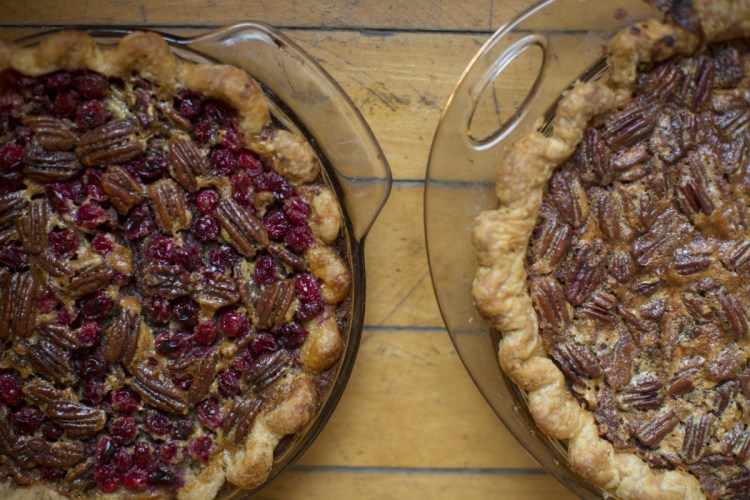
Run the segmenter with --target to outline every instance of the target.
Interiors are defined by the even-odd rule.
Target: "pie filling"
[[[171,94],[135,73],[121,80],[86,71],[58,71],[34,79],[7,69],[0,73],[0,343],[0,474],[20,485],[44,483],[63,492],[176,490],[184,484],[186,471],[200,470],[219,450],[236,448],[246,438],[255,418],[273,395],[269,388],[291,370],[301,370],[300,349],[309,333],[304,325],[327,309],[319,280],[312,275],[304,253],[312,246],[310,193],[326,188],[321,178],[300,188],[270,168],[270,160],[245,148],[235,123],[237,113],[222,101],[184,90]],[[335,316],[343,332],[349,315],[348,298],[335,307]],[[334,235],[333,250],[345,259],[345,240]]]
[[[564,374],[572,392],[595,416],[600,432],[617,450],[634,452],[656,469],[684,469],[697,477],[708,497],[750,495],[750,318],[750,77],[750,45],[740,42],[713,45],[692,57],[676,57],[642,69],[632,96],[624,106],[596,118],[585,131],[584,138],[573,156],[558,168],[548,183],[527,256],[528,285],[539,320],[539,328],[547,353]]]

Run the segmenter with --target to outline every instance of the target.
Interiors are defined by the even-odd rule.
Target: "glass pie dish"
[[[552,120],[558,99],[577,80],[597,80],[607,73],[607,67],[602,48],[621,27],[659,14],[641,0],[625,0],[611,3],[585,0],[544,0],[536,3],[496,31],[473,58],[446,104],[434,136],[426,177],[425,202],[425,227],[428,258],[434,289],[445,324],[458,353],[472,378],[494,411],[518,441],[537,462],[575,494],[583,498],[602,498],[603,493],[583,480],[570,468],[564,443],[548,438],[539,431],[525,404],[525,395],[503,373],[498,360],[499,333],[493,330],[474,307],[471,289],[477,265],[471,241],[473,221],[481,211],[497,208],[495,185],[498,162],[505,147],[515,141],[523,131],[533,128],[546,132]],[[498,181],[512,183],[513,178]]]
[[[187,38],[160,33],[178,57],[197,63],[224,63],[243,68],[256,79],[269,97],[272,119],[289,129],[301,134],[316,151],[324,167],[323,175],[335,191],[344,216],[344,242],[353,284],[350,293],[350,312],[346,327],[340,332],[344,342],[341,358],[326,374],[325,393],[321,394],[315,416],[303,430],[282,440],[275,449],[273,467],[265,483],[255,490],[247,492],[227,484],[219,493],[218,498],[233,498],[254,493],[271,482],[292,464],[311,444],[331,415],[343,391],[354,363],[363,326],[365,297],[364,239],[390,192],[391,176],[386,160],[367,124],[344,92],[316,62],[290,40],[269,26],[253,23],[241,23]],[[126,28],[113,29],[75,26],[77,30],[87,31],[101,46],[113,45],[133,30]],[[51,32],[34,32],[14,41],[19,45],[29,47],[36,45]],[[325,115],[325,123],[318,119]]]

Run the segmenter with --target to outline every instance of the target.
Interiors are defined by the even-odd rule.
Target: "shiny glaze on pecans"
[[[23,174],[32,179],[41,182],[54,182],[68,180],[78,175],[84,169],[73,152],[67,151],[58,151],[52,152],[41,149],[32,148],[25,151],[24,156],[24,165],[22,169]]]
[[[34,133],[34,137],[39,143],[44,150],[52,152],[57,151],[67,151],[73,149],[78,141],[78,136],[69,129],[63,120],[50,116],[43,115],[29,116],[28,115],[21,118],[21,123],[27,127]]]
[[[46,200],[33,200],[29,205],[27,214],[16,219],[16,226],[20,240],[24,248],[31,254],[38,254],[42,252],[47,245],[48,233],[48,225],[50,217],[50,207]]]
[[[143,199],[144,193],[144,187],[124,168],[117,165],[112,165],[106,170],[102,176],[102,187],[109,197],[118,212],[123,215],[127,214],[129,210]]]
[[[132,122],[125,119],[108,122],[86,133],[80,137],[75,153],[82,164],[88,167],[116,164],[121,164],[133,159],[144,152],[146,144],[135,136],[139,128]]]
[[[176,183],[170,179],[162,179],[148,186],[147,191],[151,206],[157,226],[161,231],[167,234],[171,234],[189,227],[192,217],[191,213],[187,206],[186,192]]]
[[[188,138],[173,137],[169,143],[170,160],[172,177],[186,190],[191,193],[198,191],[197,176],[203,176],[207,175],[209,171],[209,167],[208,163],[204,157],[200,155],[195,144]]]
[[[104,411],[76,401],[71,395],[56,388],[51,384],[43,380],[36,379],[24,385],[23,391],[30,401],[37,405],[45,415],[59,425],[64,430],[66,434],[74,437],[79,436],[87,436],[103,428],[106,420]]]
[[[222,199],[215,210],[215,215],[222,228],[226,232],[229,237],[229,241],[238,253],[246,257],[251,257],[255,255],[257,246],[267,247],[269,243],[269,238],[265,227],[260,219],[251,212],[240,205],[233,199]]]
[[[291,280],[280,280],[268,286],[262,291],[259,299],[255,307],[255,311],[257,319],[257,327],[262,330],[277,331],[286,321],[286,315],[290,308],[295,297],[294,285]]]
[[[137,351],[138,340],[141,333],[141,315],[134,309],[123,307],[113,325],[108,329],[104,337],[104,357],[110,363],[116,363],[120,362],[127,367],[132,363]]]
[[[178,414],[186,414],[190,406],[187,394],[173,383],[167,376],[163,369],[144,360],[136,364],[132,369],[133,377],[129,382],[130,387],[152,406],[169,413]]]

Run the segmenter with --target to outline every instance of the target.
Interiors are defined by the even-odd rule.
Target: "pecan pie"
[[[475,224],[474,241],[480,263],[473,290],[478,308],[502,334],[499,356],[502,367],[526,391],[529,408],[543,433],[567,441],[570,463],[584,478],[610,493],[623,498],[750,497],[750,294],[747,286],[750,270],[750,43],[750,3],[742,1],[697,1],[668,4],[666,21],[652,19],[621,30],[608,47],[609,76],[603,81],[576,84],[559,103],[550,134],[531,131],[506,150],[498,176],[499,209],[482,213]]]
[[[3,489],[21,496],[144,497],[212,498],[225,481],[245,489],[263,484],[271,469],[275,449],[284,437],[300,432],[310,423],[328,390],[350,315],[350,271],[339,205],[312,147],[299,135],[273,121],[268,101],[257,82],[237,67],[182,62],[157,34],[133,33],[111,48],[100,47],[87,34],[60,31],[31,49],[0,43],[0,471]]]

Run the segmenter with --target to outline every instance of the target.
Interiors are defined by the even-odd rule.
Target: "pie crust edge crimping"
[[[499,202],[498,209],[483,212],[477,217],[473,231],[473,242],[479,265],[472,288],[476,307],[495,329],[502,333],[499,349],[500,364],[509,377],[526,392],[529,409],[540,429],[549,437],[567,441],[569,459],[573,468],[589,482],[618,497],[627,498],[704,498],[699,482],[694,476],[679,470],[654,470],[634,453],[616,452],[612,444],[599,436],[598,428],[592,413],[583,408],[567,388],[564,375],[546,354],[539,334],[537,316],[531,299],[527,292],[526,252],[541,204],[544,189],[555,168],[571,155],[582,138],[585,127],[594,116],[609,111],[628,98],[635,83],[638,64],[660,61],[675,55],[688,55],[708,43],[750,36],[750,3],[734,0],[695,0],[691,2],[674,2],[667,22],[652,19],[624,28],[612,40],[606,50],[610,69],[609,84],[595,82],[577,83],[561,100],[557,108],[551,133],[547,137],[535,130],[526,132],[502,154],[497,175],[496,192]]]

